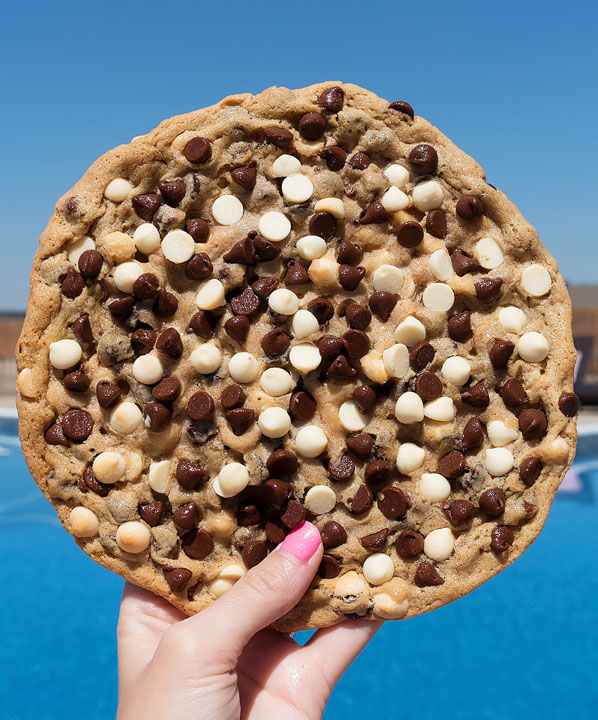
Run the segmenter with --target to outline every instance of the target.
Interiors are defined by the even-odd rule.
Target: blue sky
[[[569,282],[596,282],[598,255],[596,208],[598,151],[596,138],[597,94],[596,27],[598,12],[591,1],[507,0],[494,4],[475,2],[321,2],[195,2],[115,1],[85,2],[23,2],[4,5],[0,41],[4,109],[0,116],[0,134],[4,144],[0,176],[3,262],[0,277],[0,310],[21,309],[26,302],[30,261],[55,202],[102,152],[149,130],[165,118],[210,104],[233,92],[256,92],[275,84],[298,87],[325,80],[353,81],[391,100],[405,99],[482,165],[490,181],[505,191],[535,226]]]

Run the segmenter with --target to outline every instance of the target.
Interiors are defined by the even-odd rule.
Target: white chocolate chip
[[[310,312],[301,308],[293,315],[292,326],[293,333],[297,339],[303,339],[319,331],[319,324],[317,318]]]
[[[315,515],[321,515],[332,511],[336,504],[336,494],[329,486],[319,485],[310,489],[306,494],[304,500],[304,507],[310,512]]]
[[[426,212],[430,210],[440,208],[443,202],[443,191],[441,185],[437,181],[429,180],[416,185],[412,192],[412,197],[414,205],[422,212]]]
[[[246,570],[238,564],[230,564],[222,569],[218,574],[219,578],[236,581],[242,577],[246,574]]]
[[[94,474],[99,481],[103,483],[113,484],[120,481],[124,478],[126,471],[126,461],[120,453],[113,451],[103,452],[96,456],[92,465]]]
[[[83,238],[73,241],[66,246],[67,258],[73,264],[77,265],[80,257],[82,253],[88,250],[94,250],[96,247],[95,241],[89,236],[84,236]]]
[[[125,480],[129,482],[135,480],[140,476],[143,469],[143,464],[144,462],[142,456],[136,452],[128,452],[126,458],[126,466]]]
[[[72,509],[70,513],[70,517],[71,533],[76,537],[90,538],[96,535],[99,528],[99,521],[94,512],[82,506],[77,506]]]
[[[341,576],[335,583],[334,591],[334,595],[344,599],[357,597],[368,592],[367,586],[361,576],[354,571],[349,571]]]
[[[430,502],[439,502],[445,500],[449,497],[451,490],[450,484],[444,476],[438,473],[423,473],[419,485],[419,490],[424,499]]]
[[[345,218],[345,213],[343,201],[341,199],[332,197],[327,197],[316,202],[314,206],[314,212],[328,212],[336,218],[341,219]]]
[[[220,280],[213,278],[205,283],[200,289],[197,294],[196,303],[199,308],[205,310],[211,310],[225,305],[225,294],[224,287]]]
[[[217,576],[208,586],[209,592],[217,598],[222,596],[226,592],[231,589],[238,580],[246,574],[245,569],[240,566],[235,564],[231,564],[222,569]]]
[[[397,187],[391,186],[383,195],[380,200],[381,205],[389,212],[397,212],[395,211],[403,210],[409,206],[409,198],[406,193],[401,190]]]
[[[220,225],[229,226],[239,222],[243,216],[244,210],[242,203],[235,195],[221,195],[212,203],[211,211],[214,218]]]
[[[424,416],[430,419],[441,422],[449,422],[454,419],[456,411],[453,401],[450,397],[444,396],[426,403],[424,407]]]
[[[250,352],[240,352],[233,355],[229,361],[228,369],[231,377],[235,382],[244,383],[248,383],[252,382],[258,377],[259,371],[259,364],[256,358]]]
[[[425,339],[426,335],[425,326],[416,317],[409,316],[400,322],[395,331],[395,338],[397,342],[405,344],[407,347],[411,347]]]
[[[258,426],[263,435],[270,438],[279,438],[285,435],[291,429],[291,418],[285,410],[279,407],[269,407],[260,413],[258,420]]]
[[[527,294],[533,297],[540,297],[546,294],[550,291],[552,284],[552,279],[546,268],[538,264],[534,264],[527,267],[522,274],[521,281],[521,285]]]
[[[488,269],[493,269],[498,267],[503,263],[504,259],[503,253],[497,242],[493,238],[487,237],[479,240],[475,246],[474,255],[481,267]]]
[[[368,583],[375,586],[381,585],[389,581],[394,575],[394,564],[391,558],[384,553],[375,553],[367,557],[363,565],[363,574]]]
[[[409,181],[409,171],[404,167],[398,164],[391,164],[385,169],[384,174],[385,176],[392,185],[399,188],[403,188]]]
[[[357,432],[363,430],[367,423],[367,416],[363,414],[354,400],[348,400],[341,405],[338,411],[339,420],[344,429],[350,432]]]
[[[427,286],[422,297],[423,304],[427,308],[446,312],[451,308],[454,302],[454,293],[451,287],[443,283],[434,283]]]
[[[557,437],[549,444],[551,459],[556,462],[564,462],[569,458],[570,447],[568,442],[563,437]]]
[[[409,474],[420,468],[423,463],[425,456],[425,450],[422,448],[412,443],[407,442],[401,444],[398,451],[396,462],[397,469],[403,474]]]
[[[375,290],[379,292],[384,291],[395,294],[399,292],[403,284],[404,277],[402,271],[398,268],[392,265],[384,264],[377,268],[373,275],[373,285]]]
[[[549,343],[545,336],[537,332],[527,332],[520,337],[517,348],[520,357],[527,362],[542,362],[547,356],[550,349]]]
[[[134,261],[129,261],[117,265],[113,272],[113,277],[115,285],[120,291],[128,294],[132,293],[134,284],[138,277],[144,273],[142,266],[138,263]]]
[[[459,356],[454,356],[446,359],[442,366],[441,373],[443,379],[457,386],[461,386],[467,382],[471,372],[471,367],[469,363],[466,359]]]
[[[220,497],[227,498],[233,497],[245,489],[249,482],[249,473],[245,465],[237,462],[231,462],[223,466],[218,476],[214,479],[213,486],[214,490]]]
[[[268,304],[271,310],[282,315],[293,315],[298,311],[299,299],[295,293],[285,288],[278,288],[271,293],[268,298]]]
[[[133,189],[131,184],[128,180],[121,178],[115,178],[107,185],[104,191],[104,197],[112,202],[119,203],[126,199],[129,196]]]
[[[395,619],[399,619],[405,616],[409,607],[409,603],[406,598],[400,603],[396,601],[387,593],[376,593],[372,599],[372,610],[377,617],[390,620]]]
[[[195,249],[195,243],[191,235],[183,230],[178,229],[170,232],[163,239],[161,244],[163,256],[169,261],[175,264],[181,264],[186,262],[193,256]]]
[[[260,385],[265,392],[272,396],[277,397],[284,395],[290,392],[294,385],[293,377],[285,370],[281,368],[272,367],[263,372],[260,379]]]
[[[398,397],[395,407],[395,416],[400,423],[409,424],[422,421],[424,417],[424,408],[422,399],[416,393],[408,391]]]
[[[429,267],[432,274],[438,281],[445,281],[449,280],[453,273],[453,269],[450,256],[446,249],[442,248],[432,253],[429,257]]]
[[[160,234],[156,227],[151,223],[143,223],[134,231],[133,240],[137,249],[143,254],[148,255],[160,247]]]
[[[116,541],[120,548],[127,552],[136,554],[142,552],[148,547],[151,537],[150,531],[140,521],[129,521],[120,525],[116,533]]]
[[[192,352],[190,356],[190,361],[195,371],[201,374],[210,374],[216,371],[222,363],[222,356],[220,350],[214,345],[210,343],[203,343]]]
[[[276,211],[269,211],[260,217],[258,224],[258,228],[261,235],[270,241],[277,242],[284,240],[289,234],[291,230],[291,224],[288,218],[280,212]]]
[[[160,381],[164,374],[164,370],[161,362],[158,357],[149,354],[145,354],[138,357],[134,362],[132,368],[132,373],[135,379],[139,382],[146,385],[154,385]]]
[[[301,168],[301,163],[298,158],[287,154],[283,154],[274,161],[272,165],[272,177],[286,177],[298,173]]]
[[[320,237],[312,235],[308,235],[298,240],[296,245],[299,256],[304,259],[310,261],[323,257],[327,250],[327,245],[324,239]]]
[[[295,438],[297,452],[304,457],[310,458],[314,458],[320,455],[324,450],[328,443],[328,439],[324,432],[319,426],[313,425],[306,425],[299,429]]]
[[[313,194],[313,184],[309,178],[301,174],[293,174],[285,178],[282,183],[282,194],[286,201],[293,203],[301,203],[310,199]]]
[[[489,440],[494,447],[502,447],[516,440],[518,436],[518,431],[513,428],[509,428],[502,420],[495,420],[487,423],[487,431]]]
[[[503,447],[497,447],[486,450],[485,455],[485,463],[487,471],[491,476],[496,477],[505,475],[511,471],[514,465],[514,458],[512,453],[507,449]]]
[[[499,321],[505,330],[518,334],[522,332],[526,322],[526,316],[522,310],[514,306],[508,306],[501,309],[498,315]]]
[[[323,257],[315,259],[309,267],[308,274],[311,281],[317,286],[327,286],[338,287],[339,265],[331,254],[328,252]]]
[[[431,531],[424,540],[424,553],[432,560],[439,562],[447,559],[452,554],[454,547],[454,537],[452,531],[448,528],[442,528]]]
[[[23,397],[32,398],[36,397],[37,394],[35,388],[35,377],[31,368],[25,368],[19,372],[17,379],[17,388],[19,392]]]
[[[73,367],[81,360],[82,354],[82,349],[77,341],[70,339],[63,339],[58,341],[51,343],[49,347],[49,359],[52,366],[58,369],[64,370]]]
[[[154,462],[150,464],[148,475],[148,482],[151,489],[160,494],[166,494],[168,487],[168,482],[171,466],[171,460],[164,460],[162,461]]]
[[[309,372],[316,369],[321,364],[321,356],[317,346],[307,343],[301,343],[291,347],[289,355],[289,361],[293,367],[301,372]]]
[[[110,425],[114,431],[120,434],[129,434],[135,431],[141,425],[143,418],[141,410],[133,403],[125,401],[118,404],[110,414]]]
[[[383,351],[383,360],[386,371],[390,377],[399,378],[405,378],[409,371],[409,352],[406,346],[400,342]]]

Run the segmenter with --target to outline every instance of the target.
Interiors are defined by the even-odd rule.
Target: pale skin
[[[271,717],[281,720],[320,720],[333,688],[343,673],[380,627],[382,622],[350,620],[330,628],[318,630],[303,648],[288,635],[266,628],[295,605],[308,587],[319,565],[323,552],[321,542],[309,559],[303,560],[279,548],[237,582],[231,589],[204,611],[188,618],[164,600],[127,583],[124,590],[118,626],[119,701],[118,720],[260,720]]]

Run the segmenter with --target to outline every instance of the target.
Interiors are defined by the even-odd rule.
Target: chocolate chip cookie
[[[27,317],[17,351],[20,429],[24,453],[34,478],[77,543],[97,562],[192,614],[209,605],[307,518],[320,529],[325,551],[319,572],[300,604],[276,625],[285,630],[330,625],[348,617],[399,619],[437,608],[471,591],[517,558],[539,534],[557,488],[574,454],[578,399],[572,391],[574,358],[569,299],[557,266],[526,221],[502,192],[486,182],[482,169],[402,100],[390,103],[355,85],[329,82],[294,91],[281,87],[229,97],[214,106],[164,121],[157,129],[102,156],[58,203],[34,260]]]

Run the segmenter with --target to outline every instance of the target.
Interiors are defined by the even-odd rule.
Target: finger
[[[119,677],[121,689],[125,690],[137,680],[152,658],[163,634],[171,625],[186,617],[164,599],[158,597],[147,591],[126,582],[124,586],[117,629]]]

